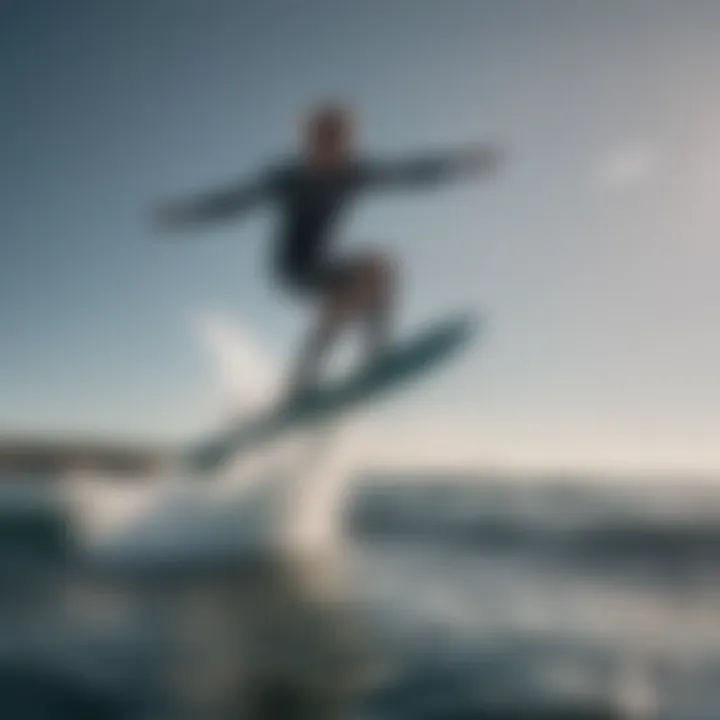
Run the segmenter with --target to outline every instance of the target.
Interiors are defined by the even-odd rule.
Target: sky
[[[358,109],[363,144],[369,152],[407,153],[491,140],[507,150],[504,172],[484,181],[361,202],[346,220],[340,246],[385,245],[402,263],[401,334],[457,308],[471,308],[485,319],[484,331],[472,349],[425,384],[374,413],[374,451],[379,462],[476,463],[720,470],[720,285],[717,281],[720,167],[720,5],[714,0],[606,0],[591,3],[572,0],[294,0],[6,0],[0,6],[0,338],[0,433],[86,433],[111,437],[177,439],[192,435],[217,410],[222,388],[239,382],[253,392],[289,363],[309,316],[269,281],[272,213],[257,212],[236,223],[172,240],[155,236],[147,212],[157,200],[251,174],[269,160],[295,148],[297,115],[318,99],[341,97]],[[229,354],[238,363],[233,383],[221,361]],[[238,344],[266,359],[245,364]]]

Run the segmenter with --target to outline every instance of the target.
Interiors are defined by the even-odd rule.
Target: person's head
[[[311,161],[323,166],[332,166],[341,164],[347,160],[353,152],[354,130],[352,113],[347,107],[333,103],[327,103],[314,108],[306,119],[304,128],[303,141],[305,151]]]

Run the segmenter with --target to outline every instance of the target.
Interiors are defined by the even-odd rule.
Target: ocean
[[[444,697],[448,713],[461,712],[460,703],[481,712],[483,691],[478,691],[478,673],[489,671],[490,694],[526,695],[529,704],[571,702],[626,717],[717,717],[720,710],[720,572],[720,530],[717,492],[710,487],[604,485],[552,482],[548,484],[454,483],[439,479],[422,485],[379,485],[368,493],[355,514],[356,533],[364,538],[365,586],[374,589],[373,603],[388,619],[388,627],[406,646],[426,650],[412,652],[447,678]]]
[[[351,578],[352,598],[344,602],[344,614],[361,617],[365,643],[372,648],[373,683],[353,703],[352,716],[406,720],[420,718],[637,718],[718,720],[720,711],[720,486],[688,479],[509,479],[485,477],[360,477],[345,506],[343,562]],[[293,643],[268,639],[282,634],[292,595],[268,592],[252,604],[242,604],[260,586],[278,588],[286,581],[267,584],[262,562],[255,563],[252,578],[240,584],[231,562],[203,571],[203,592],[197,589],[197,572],[181,614],[175,604],[190,575],[176,558],[172,581],[160,581],[159,574],[112,582],[90,592],[71,527],[49,484],[29,493],[3,493],[0,607],[0,717],[56,718],[103,717],[247,717],[253,713],[226,688],[237,690],[237,675],[216,679],[237,663],[235,624],[246,613],[245,629],[268,625],[258,636],[268,655],[283,655],[276,667],[308,668],[322,641],[308,615],[293,625]],[[154,614],[134,615],[123,611],[128,596],[150,598]],[[276,702],[265,716],[302,717],[300,701]],[[183,672],[171,682],[161,680],[163,664],[182,656]],[[175,612],[184,634],[180,643],[167,619]],[[231,602],[224,593],[229,584],[234,588]],[[113,597],[121,585],[123,601]]]

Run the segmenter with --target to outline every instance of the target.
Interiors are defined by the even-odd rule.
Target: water
[[[672,481],[654,484],[550,481],[529,483],[484,477],[472,480],[363,478],[346,505],[347,562],[352,571],[352,599],[339,615],[361,618],[363,638],[371,641],[374,679],[356,711],[368,718],[540,717],[714,718],[720,717],[720,492],[711,487]],[[265,555],[250,568],[245,559],[201,573],[176,563],[172,575],[98,580],[74,560],[80,551],[60,497],[46,485],[2,494],[0,569],[6,582],[0,583],[0,703],[25,709],[26,717],[238,717],[250,711],[235,699],[239,676],[260,660],[284,671],[337,680],[343,660],[320,658],[325,650],[336,652],[342,645],[326,638],[344,625],[326,623],[330,608],[300,607],[285,574],[266,570],[273,562]],[[274,716],[294,717],[291,711],[278,699]]]
[[[446,692],[429,691],[434,703],[446,703],[448,713],[474,707],[477,712],[499,692],[536,708],[561,703],[596,709],[608,708],[624,717],[717,717],[720,710],[720,523],[720,493],[710,486],[573,484],[471,483],[440,479],[420,485],[373,482],[357,499],[352,521],[362,549],[363,587],[370,589],[371,603],[399,648],[414,648],[410,655],[400,652],[408,664],[430,665],[438,678],[445,675]],[[474,689],[483,671],[492,679],[486,695]],[[417,684],[407,697],[418,703],[425,689]],[[464,708],[457,708],[457,696],[464,697]]]

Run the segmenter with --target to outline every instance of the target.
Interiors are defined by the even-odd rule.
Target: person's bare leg
[[[356,277],[341,289],[328,295],[323,302],[318,321],[305,340],[291,385],[291,392],[296,395],[315,385],[322,363],[341,332],[349,322],[359,318],[364,324],[368,334],[368,357],[371,361],[383,353],[390,341],[395,289],[395,277],[393,265],[385,256],[373,254],[369,256],[358,265]]]
[[[342,293],[336,293],[328,296],[320,311],[318,320],[309,333],[304,343],[290,388],[291,394],[295,395],[313,387],[316,383],[318,375],[325,357],[336,341],[340,332],[351,318],[356,314],[359,297],[357,293],[350,290]]]
[[[368,288],[365,313],[368,335],[368,355],[371,360],[375,359],[387,349],[391,338],[395,294],[396,280],[393,265],[389,259],[380,255],[368,258],[367,271],[367,278]]]

